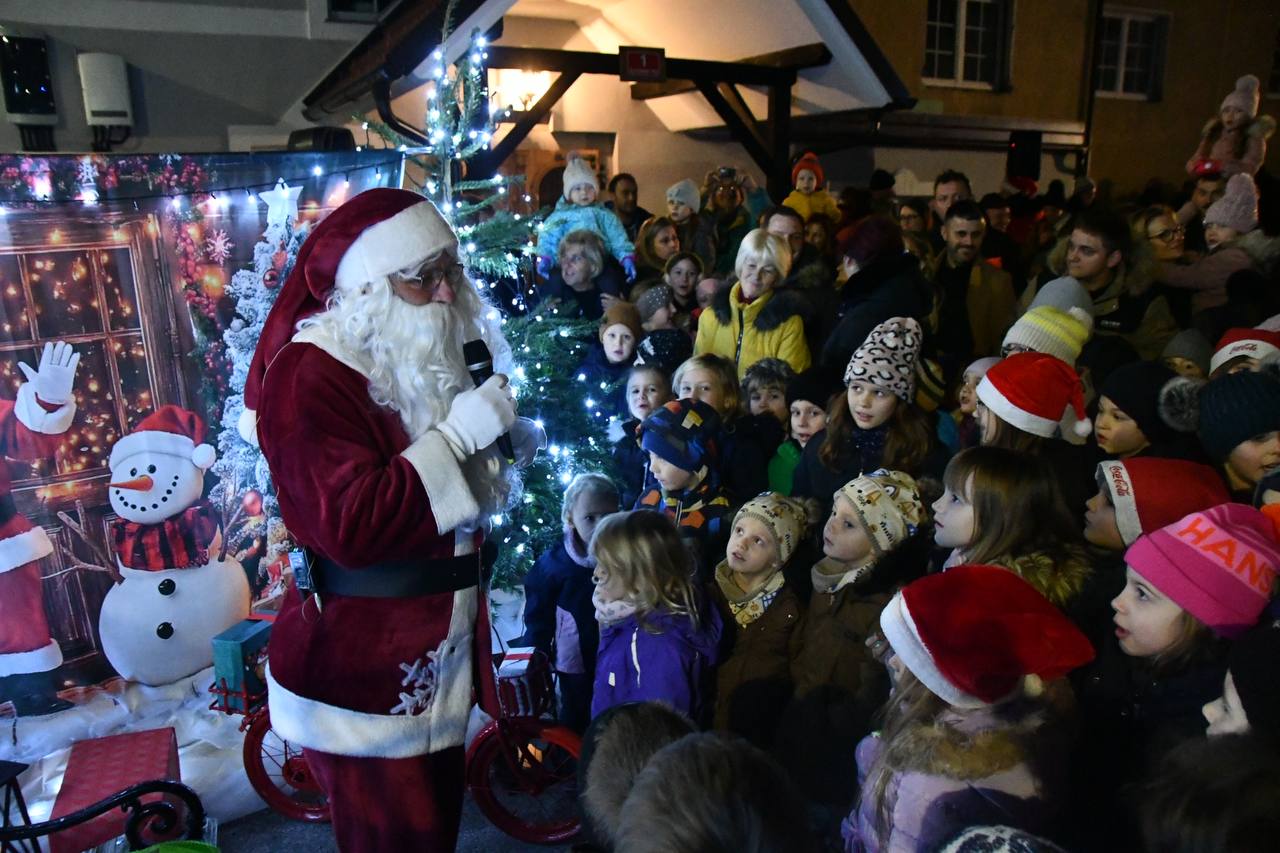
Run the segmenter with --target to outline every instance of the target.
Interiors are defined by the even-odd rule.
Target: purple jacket
[[[642,624],[634,616],[608,626],[601,626],[591,711],[593,718],[610,707],[628,702],[665,701],[701,725],[709,719],[715,688],[715,669],[719,661],[723,624],[719,613],[704,596],[699,596],[699,622],[696,629],[688,618],[660,611],[647,614]]]

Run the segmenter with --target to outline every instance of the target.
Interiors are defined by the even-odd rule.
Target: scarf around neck
[[[627,599],[612,601],[605,601],[600,594],[600,589],[598,585],[593,592],[592,599],[597,621],[602,626],[607,626],[621,622],[633,616],[637,611],[637,606],[634,602]]]
[[[122,566],[133,570],[158,571],[196,567],[209,562],[208,548],[219,526],[218,513],[208,500],[200,500],[178,514],[153,524],[149,524],[119,519],[111,523],[111,545]]]
[[[869,472],[881,467],[887,438],[888,428],[887,423],[871,429],[853,428],[850,439],[852,451],[857,457],[861,473]]]
[[[776,598],[785,582],[785,578],[781,570],[775,571],[761,588],[752,593],[744,592],[737,582],[735,575],[728,566],[727,561],[722,561],[716,568],[715,576],[717,584],[727,601],[731,612],[737,624],[742,627],[746,627],[761,617]]]
[[[828,558],[824,558],[814,565],[811,570],[811,578],[815,592],[819,593],[832,594],[847,586],[858,582],[869,576],[874,568],[874,561],[861,566],[852,568]]]
[[[564,535],[564,546],[569,557],[576,564],[585,568],[594,568],[595,562],[587,551],[578,547],[578,540],[574,528],[570,525],[566,525]]]

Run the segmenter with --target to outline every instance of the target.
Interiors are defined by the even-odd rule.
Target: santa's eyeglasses
[[[452,283],[460,281],[464,273],[464,265],[455,262],[444,266],[425,266],[411,270],[402,270],[395,273],[396,277],[407,284],[433,288],[438,286],[447,279]]]

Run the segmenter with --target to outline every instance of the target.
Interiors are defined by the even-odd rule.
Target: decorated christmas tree
[[[300,188],[287,186],[281,180],[273,190],[259,195],[268,206],[267,228],[255,247],[252,269],[237,270],[226,289],[235,306],[235,316],[222,332],[222,350],[230,367],[230,389],[224,403],[218,437],[218,457],[212,470],[220,478],[209,497],[223,510],[227,549],[248,566],[269,565],[287,545],[268,466],[259,448],[238,430],[244,411],[243,390],[252,358],[268,315],[309,231],[308,226],[295,227],[297,212],[296,202]],[[206,253],[224,252],[229,247],[214,245],[219,238],[215,233],[206,246]]]
[[[512,377],[522,415],[538,420],[547,433],[549,446],[522,474],[523,491],[508,510],[491,518],[493,538],[500,544],[493,582],[504,589],[519,585],[536,557],[561,538],[561,497],[573,474],[584,471],[612,472],[608,426],[615,413],[603,410],[597,401],[604,399],[609,388],[591,387],[575,369],[596,339],[595,323],[562,319],[550,305],[541,314],[530,308],[535,219],[529,215],[519,176],[471,174],[468,166],[489,149],[494,136],[484,67],[486,40],[475,31],[466,50],[451,67],[440,48],[431,54],[433,83],[428,84],[425,143],[400,136],[384,125],[372,123],[368,127],[405,152],[413,168],[407,169],[408,180],[436,203],[458,232],[462,258],[473,280],[494,302],[513,355]],[[448,44],[456,0],[449,4],[441,44]]]

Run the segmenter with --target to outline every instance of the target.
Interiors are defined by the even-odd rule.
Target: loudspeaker
[[[1038,131],[1019,131],[1011,131],[1007,150],[1006,169],[1006,177],[1028,177],[1038,181],[1041,173],[1042,132]]]

